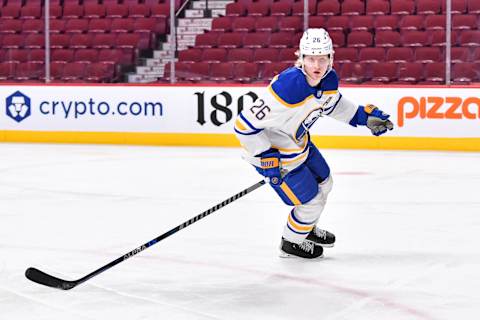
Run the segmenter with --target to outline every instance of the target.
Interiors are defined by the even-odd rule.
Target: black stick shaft
[[[65,290],[70,289],[78,285],[124,261],[152,246],[162,240],[170,236],[209,215],[223,207],[238,199],[255,190],[266,183],[263,179],[255,184],[236,194],[216,205],[172,229],[163,234],[136,248],[102,267],[79,279],[74,281],[63,280],[49,275],[37,269],[33,268],[27,269],[26,274],[27,278],[35,282],[45,285]]]

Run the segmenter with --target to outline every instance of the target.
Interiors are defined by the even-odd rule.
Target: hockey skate
[[[280,257],[285,258],[294,256],[304,258],[311,259],[321,257],[323,257],[323,250],[322,246],[318,245],[311,241],[305,240],[300,244],[293,243],[287,240],[282,237],[280,248]]]
[[[306,239],[324,247],[333,247],[335,242],[335,235],[325,230],[320,229],[316,227],[314,227],[311,232],[310,232],[306,238]]]

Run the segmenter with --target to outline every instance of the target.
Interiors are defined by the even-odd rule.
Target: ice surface
[[[240,149],[18,144],[0,144],[0,320],[26,320],[127,319],[131,320],[188,319],[264,320],[303,319],[476,319],[480,314],[480,199],[478,195],[480,153],[356,151],[322,150],[333,171],[334,187],[320,221],[322,226],[337,235],[336,248],[326,249],[325,258],[313,261],[278,258],[278,246],[282,230],[289,210],[267,185],[70,291],[62,291],[34,284],[24,277],[24,270],[31,265],[65,279],[78,279],[260,180],[260,176],[239,157]]]

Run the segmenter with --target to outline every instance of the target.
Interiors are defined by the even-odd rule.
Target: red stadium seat
[[[65,81],[69,82],[83,79],[85,75],[85,71],[88,64],[81,62],[71,62],[73,63],[69,63],[65,64],[63,71],[62,80]]]
[[[49,22],[50,33],[62,33],[65,29],[65,25],[68,20],[58,19],[50,19]]]
[[[218,47],[225,48],[235,48],[242,47],[243,45],[243,40],[245,35],[242,33],[221,33],[218,37],[218,41],[217,43]]]
[[[246,15],[254,17],[268,16],[270,12],[270,4],[265,2],[252,2],[254,3],[247,4],[246,9],[248,14]]]
[[[218,36],[222,33],[210,32],[208,33],[200,34],[196,36],[195,41],[195,47],[200,48],[209,48],[217,46],[218,38]]]
[[[284,17],[280,19],[279,18],[278,26],[280,31],[290,32],[294,32],[301,31],[303,28],[303,19],[298,16],[292,16],[288,17]]]
[[[477,29],[480,25],[477,21],[477,16],[475,15],[453,15],[452,18],[452,29],[455,30],[472,30]]]
[[[356,48],[336,48],[334,56],[335,62],[342,63],[358,62],[358,53]]]
[[[203,62],[214,63],[218,63],[227,61],[226,60],[227,50],[223,48],[206,48],[208,49],[204,49],[202,59]]]
[[[429,35],[427,32],[423,31],[405,31],[403,32],[402,33],[402,40],[403,46],[410,47],[418,47],[429,46],[430,44]]]
[[[339,76],[339,78],[342,82],[353,83],[360,83],[364,81],[365,79],[366,72],[365,67],[363,64],[357,63],[344,63],[341,68]]]
[[[256,19],[256,21],[255,28],[256,32],[273,32],[278,31],[278,18],[273,16],[269,16],[271,17],[260,17]]]
[[[459,42],[460,46],[464,46],[473,47],[480,46],[480,30],[465,30],[461,32]]]
[[[334,48],[341,47],[345,46],[345,35],[343,32],[335,31],[331,31],[333,32],[329,32],[329,34],[332,40]],[[296,40],[295,45],[298,45],[298,41],[297,42]]]
[[[3,37],[3,41],[2,48],[5,49],[17,49],[23,47],[25,39],[24,35],[18,34],[8,34]]]
[[[413,0],[404,0],[400,1],[391,1],[391,14],[394,15],[413,15],[415,12],[415,1]]]
[[[334,31],[338,31],[345,32],[349,30],[350,26],[350,22],[351,18],[347,16],[333,16],[328,19],[328,20],[326,24],[326,28],[329,32]],[[356,18],[361,17],[366,17],[364,16],[355,16]]]
[[[441,62],[443,59],[440,49],[437,47],[420,47],[415,49],[415,61],[419,63],[426,63]]]
[[[286,0],[286,1],[273,2],[271,5],[270,15],[273,16],[279,16],[281,17],[286,16],[290,16],[292,12],[292,5],[290,1]]]
[[[8,19],[6,20],[0,20],[0,34],[11,34],[20,33],[22,29],[23,22],[21,20],[15,19]]]
[[[366,14],[369,15],[389,15],[390,13],[390,2],[387,0],[367,0],[366,5]]]
[[[302,1],[294,1],[292,5],[292,15],[296,15],[303,16],[304,14],[304,2]],[[315,17],[316,11],[317,1],[315,0],[309,0],[308,2],[308,6],[307,10],[309,14],[310,15],[309,20]],[[338,8],[335,10],[339,10]]]
[[[189,75],[185,77],[185,80],[192,81],[200,81],[208,79],[210,74],[210,63],[200,62],[199,63],[191,64],[190,71]]]
[[[353,16],[349,18],[350,22],[350,26],[352,31],[370,31],[374,29],[374,25],[375,19],[373,16]]]
[[[438,63],[430,63],[425,65],[425,80],[428,82],[436,84],[441,84],[445,82],[445,63],[441,62],[436,62]]]
[[[51,55],[51,61],[53,62],[66,63],[73,62],[74,60],[74,50],[72,49],[55,49],[57,50],[52,50]]]
[[[104,5],[100,4],[95,4],[91,3],[93,4],[85,4],[84,7],[84,17],[87,18],[96,18],[105,17],[106,15],[106,9]]]
[[[327,20],[325,16],[317,16],[313,15],[315,16],[310,16],[308,20],[308,26],[312,28],[326,28],[326,22]]]
[[[255,50],[254,55],[254,60],[258,63],[265,63],[278,62],[279,50],[280,49],[270,48],[260,48]]]
[[[41,17],[42,15],[42,9],[40,5],[40,3],[34,4],[27,3],[26,5],[21,8],[20,14],[20,18],[23,19],[36,19]]]
[[[70,39],[70,48],[80,49],[95,46],[95,44],[99,43],[100,45],[95,47],[99,48],[107,47],[108,43],[106,42],[96,42],[96,38],[100,36],[103,40],[107,40],[114,36],[110,34],[98,34],[94,37],[90,34],[73,34]]]
[[[471,14],[480,14],[480,2],[477,0],[467,0],[468,13]]]
[[[148,32],[161,34],[165,34],[166,32],[165,20],[161,18],[136,18],[134,21],[134,29],[133,27],[134,32],[141,33]]]
[[[341,10],[341,14],[344,15],[361,15],[365,14],[365,5],[363,1],[359,0],[346,0],[342,2]]]
[[[349,47],[368,47],[373,45],[373,37],[371,33],[366,31],[352,31],[352,32],[348,34],[347,41],[348,48]]]
[[[374,27],[376,31],[393,31],[397,29],[399,25],[399,16],[391,15],[386,15],[384,16],[376,16],[375,19],[374,23]]]
[[[472,57],[472,61],[476,63],[480,62],[480,47],[478,47],[473,49]]]
[[[144,4],[136,3],[131,3],[133,4],[129,4],[128,11],[128,17],[133,18],[142,18],[151,16],[150,7]]]
[[[202,61],[202,57],[203,51],[202,49],[194,48],[190,48],[188,49],[179,51],[179,61],[185,63],[194,63]],[[204,49],[207,50],[209,49]]]
[[[441,6],[442,0],[417,0],[417,14],[422,15],[433,15],[440,14],[441,12]]]
[[[323,0],[325,1],[320,1],[317,6],[316,13],[317,15],[326,16],[331,16],[340,14],[340,5],[338,1],[336,0]],[[302,5],[303,7],[303,2]]]
[[[216,63],[211,65],[210,68],[210,79],[216,81],[225,81],[233,78],[234,65],[232,63],[228,63],[222,62],[224,63]]]
[[[243,3],[238,2],[234,2],[226,5],[226,16],[234,17],[245,16],[246,12],[246,9]]]
[[[52,34],[50,37],[50,45],[52,49],[61,48],[66,48],[70,46],[70,44],[71,36],[69,35],[57,33],[56,34]]]
[[[375,36],[375,42],[376,46],[385,47],[396,47],[400,46],[401,42],[401,38],[400,33],[393,31],[378,31]]]
[[[124,18],[128,16],[129,16],[129,8],[127,5],[123,4],[106,4],[105,7],[105,16],[108,18]]]
[[[446,16],[444,15],[430,15],[425,18],[425,29],[428,30],[445,30],[446,26]]]
[[[246,63],[239,63],[235,65],[234,74],[234,80],[245,83],[249,83],[253,81],[257,80],[259,72],[259,67],[257,63],[254,63],[248,62]]]
[[[1,13],[1,19],[16,19],[20,16],[20,12],[21,8],[20,5],[11,5],[7,4],[7,6],[3,7]]]
[[[451,0],[451,11],[452,15],[455,14],[463,14],[467,13],[467,1],[465,0]],[[443,1],[441,3],[442,12],[445,14],[446,14],[446,3],[447,2]]]
[[[452,47],[451,50],[451,63],[460,63],[469,61],[473,61],[470,57],[470,51],[468,47]]]
[[[59,4],[50,3],[49,12],[49,17],[52,22],[54,18],[55,19],[62,17],[63,13],[63,7]],[[42,14],[41,16],[43,19],[44,15],[44,10],[42,10]]]
[[[125,33],[132,32],[134,29],[134,19],[132,18],[113,18],[112,21],[110,28],[110,32],[113,33]]]
[[[212,20],[212,26],[211,31],[216,32],[230,32],[232,29],[232,23],[233,19],[230,17],[217,17]]]
[[[423,64],[419,63],[406,63],[404,64],[400,64],[398,68],[398,77],[397,81],[404,83],[416,83],[424,80],[424,71]]]
[[[15,80],[23,81],[32,80],[36,80],[43,79],[45,76],[45,68],[43,64],[34,63],[30,62],[24,62],[26,63],[21,63],[17,65],[15,75]]]
[[[383,48],[371,47],[369,48],[361,48],[359,51],[358,61],[362,63],[377,63],[385,61],[385,49]]]
[[[387,49],[386,58],[386,62],[399,63],[413,62],[414,60],[413,48],[403,47],[392,47],[394,48],[389,48]]]
[[[87,63],[93,63],[98,62],[98,50],[94,49],[79,49],[75,51],[74,57],[74,61],[78,62]]]
[[[32,19],[30,20],[25,20],[22,26],[22,32],[25,33],[43,33],[45,29],[44,20],[38,19]]]
[[[88,25],[89,21],[86,19],[73,18],[75,19],[70,19],[66,21],[64,32],[72,34],[77,33],[82,33],[86,32],[87,29],[88,31]]]
[[[396,81],[398,77],[397,64],[395,63],[376,63],[372,65],[372,77],[370,81],[385,83]]]
[[[150,11],[151,15],[149,16],[156,18],[165,18],[169,17],[170,13],[170,7],[169,5],[164,3],[159,3],[161,4],[155,4],[150,6]]]
[[[112,64],[98,63],[92,63],[87,67],[87,71],[85,75],[85,80],[92,82],[110,82],[114,79],[115,75],[114,65]]]
[[[430,32],[430,40],[431,46],[446,46],[446,35],[445,31],[437,30],[435,30]],[[457,43],[457,33],[453,31],[451,33],[451,45],[456,47]]]
[[[424,25],[425,17],[418,15],[406,15],[400,20],[400,24],[399,26],[401,31],[415,31],[424,29]]]
[[[63,13],[62,17],[65,18],[71,19],[74,18],[79,18],[83,16],[84,14],[84,7],[78,4],[68,3],[64,5],[63,9]]]
[[[0,80],[5,81],[13,78],[15,74],[16,67],[18,63],[14,62],[0,62]]]
[[[279,49],[293,46],[292,42],[293,36],[294,38],[294,33],[288,32],[278,32],[272,34],[270,40],[270,46],[273,48],[279,48]],[[296,46],[299,43],[295,43]]]
[[[2,62],[14,62],[18,63],[27,62],[29,59],[29,52],[28,50],[20,49],[11,49],[9,50],[1,50],[4,52],[4,56],[0,57]]]
[[[245,16],[247,17],[238,17],[232,20],[232,28],[233,32],[252,32],[255,28],[256,19],[255,18],[250,16]]]
[[[480,70],[476,64],[474,63],[457,63],[453,65],[452,70],[452,78],[453,82],[458,83],[465,83],[467,84],[473,81],[476,81],[480,80],[478,73]]]
[[[255,33],[250,33],[246,34],[243,40],[243,46],[246,48],[260,48],[268,46],[270,43],[270,33],[266,32],[257,32]]]
[[[45,46],[45,37],[41,34],[27,34],[25,38],[24,44],[24,48],[29,49],[37,49],[44,48]]]
[[[227,60],[228,61],[232,63],[242,63],[253,62],[253,50],[248,48],[234,48],[236,49],[231,49],[228,51]]]
[[[148,38],[147,40],[142,42],[142,39],[141,39],[139,34],[135,33],[122,33],[117,36],[114,46],[118,48],[131,49],[147,49],[151,46],[150,45]]]
[[[296,53],[298,49],[296,48],[283,48],[285,49],[280,49],[279,56],[279,61],[282,62],[287,62],[292,64],[297,60],[297,56],[294,54]]]
[[[93,18],[95,19],[90,19],[88,29],[88,33],[102,33],[109,32],[110,30],[112,20],[107,18]]]

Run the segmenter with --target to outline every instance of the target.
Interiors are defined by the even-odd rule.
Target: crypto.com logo
[[[31,115],[30,98],[26,96],[22,93],[20,91],[16,91],[16,92],[6,98],[6,115],[18,122],[22,121]]]

